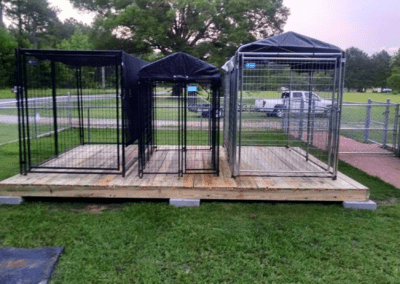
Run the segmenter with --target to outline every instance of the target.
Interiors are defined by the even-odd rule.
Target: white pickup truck
[[[265,112],[269,116],[275,116],[281,118],[283,117],[285,112],[289,109],[291,113],[307,113],[309,106],[309,91],[287,91],[283,92],[281,98],[275,99],[255,99],[255,111],[260,112]],[[330,112],[332,100],[324,99],[320,98],[316,93],[312,93],[312,97],[311,106],[314,110],[315,114],[327,116]]]

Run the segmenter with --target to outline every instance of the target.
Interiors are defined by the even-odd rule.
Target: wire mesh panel
[[[141,116],[141,136],[139,160],[139,175],[148,174],[176,174],[181,175],[185,173],[215,173],[218,171],[219,117],[223,116],[222,109],[219,105],[219,87],[214,86],[208,82],[179,82],[143,81],[141,85],[142,94],[140,98],[140,105],[143,105],[143,112]]]
[[[21,52],[19,60],[20,70],[20,88],[18,96],[19,109],[21,154],[25,172],[34,170],[44,172],[108,172],[122,172],[121,159],[124,149],[121,121],[121,61],[116,55],[112,55],[107,63],[101,64],[103,57],[92,54],[84,55],[99,62],[96,66],[88,65],[72,65],[67,61],[83,55],[66,52],[48,56],[45,52],[26,50]]]
[[[243,53],[236,61],[237,66],[230,74],[230,91],[225,93],[226,106],[229,112],[229,119],[224,119],[229,124],[223,127],[229,132],[224,138],[233,175],[265,175],[336,176],[337,141],[343,77],[341,60],[336,56],[331,58],[301,57],[276,57],[265,54],[249,55]]]
[[[389,98],[386,102],[380,102],[369,99],[367,103],[344,102],[342,108],[342,121],[341,126],[340,149],[340,154],[387,154],[392,155],[398,152],[398,126],[399,104],[390,103]]]

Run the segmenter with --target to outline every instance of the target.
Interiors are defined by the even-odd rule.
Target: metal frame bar
[[[155,160],[153,165],[146,165],[152,162],[152,153],[146,150],[146,135],[141,135],[139,142],[139,177],[143,177],[144,174],[178,174],[180,177],[187,173],[194,174],[205,174],[210,173],[219,174],[219,117],[217,113],[220,109],[220,83],[202,79],[194,80],[175,79],[175,80],[160,81],[156,79],[140,79],[142,101],[145,97],[151,97],[152,104],[148,111],[146,105],[142,103],[140,127],[142,133],[150,133],[150,140],[155,138],[157,134],[157,127],[156,123],[157,117],[157,109],[173,110],[177,117],[177,124],[176,133],[171,132],[172,136],[176,135],[177,142],[172,149],[157,149],[157,151],[166,152],[176,152],[173,156],[174,162],[176,160],[177,170],[160,171],[159,169],[164,162],[163,160]],[[189,93],[186,87],[190,84],[201,84],[199,83],[211,84],[210,88],[211,92],[210,102],[211,106],[208,111],[207,143],[206,148],[197,149],[189,146],[189,133],[193,129],[188,127],[190,122],[188,116],[190,99],[188,99]],[[201,168],[191,168],[188,163],[189,153],[194,151],[209,152],[210,156],[209,167]],[[161,83],[174,84],[173,88],[174,96],[161,97],[157,96],[157,88]],[[163,98],[168,99],[175,99],[175,105],[171,106],[158,106],[157,102]],[[152,131],[148,132],[145,112],[149,111],[153,114],[150,117],[152,127]],[[151,85],[156,87],[152,90],[147,87]],[[202,173],[197,172],[202,170]]]
[[[328,129],[323,128],[322,131],[327,130],[328,163],[326,167],[321,168],[321,174],[325,173],[327,177],[335,179],[337,175],[339,134],[341,107],[343,100],[343,85],[345,61],[343,57],[343,53],[331,53],[327,54],[319,53],[279,53],[237,52],[235,56],[235,63],[233,71],[235,75],[237,89],[230,93],[235,93],[240,102],[235,104],[239,109],[237,112],[230,107],[228,115],[232,118],[239,112],[239,119],[230,119],[228,123],[237,122],[233,130],[224,128],[233,133],[227,135],[229,141],[223,143],[228,147],[229,164],[233,164],[233,177],[248,170],[241,169],[242,149],[242,136],[243,107],[244,77],[245,76],[243,72],[245,61],[252,60],[280,60],[290,63],[298,60],[305,63],[310,61],[310,68],[314,68],[312,62],[322,65],[322,69],[327,68],[333,72],[332,104],[336,104],[336,107],[331,107],[331,115],[328,117],[329,123]],[[307,136],[305,156],[306,160],[310,162],[309,155],[314,143],[314,134],[309,131],[318,132],[322,129],[320,125],[315,125],[314,117],[317,113],[312,112],[312,107],[313,79],[309,76],[308,88],[309,96],[308,100],[307,121]],[[237,129],[239,133],[238,138],[238,143],[236,143],[234,129]],[[239,156],[236,162],[236,154],[234,150],[229,150],[229,146],[233,149],[237,149]],[[291,81],[289,85],[290,91],[292,87]],[[253,172],[266,172],[264,171],[256,170]],[[230,97],[229,102],[231,102],[234,97]],[[319,105],[314,107],[319,110]],[[332,63],[336,63],[333,69]],[[300,171],[306,173],[308,170]],[[300,124],[304,121],[300,119]],[[290,173],[294,171],[284,171]],[[287,140],[286,144],[290,143]],[[276,57],[278,55],[283,57]],[[336,87],[337,81],[339,83]]]
[[[71,171],[64,171],[64,173],[78,174],[82,173],[121,174],[125,176],[126,170],[125,143],[126,139],[125,134],[125,122],[123,117],[121,127],[120,122],[120,96],[123,98],[125,93],[125,82],[123,77],[122,60],[122,51],[80,51],[44,50],[18,49],[16,53],[18,75],[17,73],[18,88],[16,97],[17,101],[20,163],[20,174],[26,174],[34,170],[38,173],[46,172],[63,173],[62,168]],[[58,59],[51,56],[76,57],[115,58],[116,120],[116,158],[117,162],[116,167],[103,167],[94,165],[93,167],[82,166],[72,167],[67,165],[63,166],[44,166],[45,162],[71,150],[72,148],[61,150],[59,145],[60,141],[58,128],[59,124],[57,89],[57,74],[58,70],[55,64]],[[31,137],[30,132],[29,120],[30,110],[39,108],[30,108],[29,102],[32,100],[28,95],[29,90],[28,79],[32,80],[27,71],[27,63],[28,57],[35,57],[39,60],[45,60],[50,62],[50,69],[51,95],[50,100],[45,99],[44,103],[51,103],[53,126],[54,131],[52,131],[54,144],[54,156],[42,161],[32,160],[32,153],[31,140],[36,138]],[[75,67],[75,76],[77,96],[77,108],[79,136],[80,144],[97,145],[103,145],[112,143],[114,142],[101,142],[85,141],[84,136],[84,109],[90,107],[83,107],[82,67]],[[71,141],[64,137],[63,143]],[[49,110],[51,108],[41,107],[45,110]],[[46,171],[39,171],[36,169],[46,169]],[[65,72],[69,72],[67,67]],[[121,95],[119,87],[121,85]],[[50,170],[55,168],[55,172]],[[37,148],[36,143],[33,147]],[[106,109],[107,107],[100,107]],[[70,129],[77,129],[73,127]],[[89,123],[90,117],[88,116]]]

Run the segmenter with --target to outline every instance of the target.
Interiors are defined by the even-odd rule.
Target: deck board
[[[287,176],[283,177],[253,176],[239,176],[233,179],[225,151],[221,147],[220,152],[220,174],[185,174],[181,178],[176,174],[145,174],[142,179],[138,177],[137,162],[130,167],[125,178],[118,174],[83,174],[61,173],[30,173],[26,176],[22,175],[17,175],[0,182],[0,195],[28,196],[97,197],[148,198],[189,198],[212,199],[251,200],[312,200],[319,201],[368,200],[369,190],[363,185],[339,172],[337,181],[324,177]],[[252,168],[252,158],[258,157],[257,163],[266,163],[266,168],[278,170],[298,170],[302,167],[301,163],[290,163],[293,159],[288,156],[285,148],[253,147],[251,160],[242,155],[242,165]],[[177,160],[174,152],[158,151],[154,153],[159,156],[155,171],[165,171],[172,168],[177,168],[175,164]],[[193,150],[190,154],[198,165],[207,165],[209,153]],[[129,154],[133,157],[137,149],[131,146]],[[318,166],[308,163],[308,167],[318,169]],[[86,145],[77,150],[82,153],[85,147],[91,147]],[[111,157],[103,163],[113,163]]]

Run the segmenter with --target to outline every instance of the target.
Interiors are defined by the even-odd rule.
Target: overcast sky
[[[358,47],[370,55],[385,49],[392,54],[400,48],[400,0],[292,0],[284,0],[284,5],[290,8],[291,12],[284,30],[287,31],[292,31],[330,43],[345,49],[352,46]],[[93,18],[86,13],[78,13],[72,6],[68,0],[48,0],[52,6],[58,6],[61,11],[59,15],[60,19],[63,20],[69,17],[73,17],[80,21],[90,24]]]
[[[290,8],[291,12],[284,30],[287,31],[292,31],[336,45],[344,49],[353,46],[357,47],[370,54],[386,49],[391,54],[399,49],[400,45],[400,0],[295,0],[284,0],[284,5]]]

